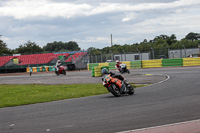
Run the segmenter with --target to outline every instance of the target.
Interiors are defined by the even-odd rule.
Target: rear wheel
[[[123,74],[124,72],[124,70],[122,69],[120,69],[120,73]]]
[[[59,73],[58,70],[57,72],[56,70],[55,72],[58,77]]]
[[[119,88],[114,84],[113,84],[109,86],[108,89],[114,96],[119,97],[121,94]]]

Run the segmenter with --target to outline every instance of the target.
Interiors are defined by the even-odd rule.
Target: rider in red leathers
[[[118,61],[120,60],[116,60],[116,64],[115,67],[120,73],[120,66],[121,62]]]

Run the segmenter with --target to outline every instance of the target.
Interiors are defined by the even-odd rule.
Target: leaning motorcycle
[[[126,94],[133,95],[135,92],[133,87],[125,81],[122,81],[117,78],[112,77],[110,74],[108,75],[103,76],[102,81],[103,79],[103,86],[107,88],[109,92],[111,92],[114,96],[118,97],[122,94]]]
[[[130,73],[130,71],[128,70],[126,65],[125,64],[121,64],[120,66],[120,70],[119,68],[121,74],[125,73],[126,71],[129,75]]]

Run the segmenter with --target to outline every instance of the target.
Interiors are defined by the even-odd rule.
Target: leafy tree
[[[79,51],[80,49],[79,44],[78,46],[77,42],[71,41],[67,43],[68,47],[67,46],[68,50],[75,51]]]
[[[166,41],[169,45],[173,45],[172,44],[177,42],[175,34],[172,34],[168,39],[167,37]]]
[[[8,49],[6,43],[4,43],[1,39],[0,41],[0,55],[7,54],[11,54],[12,53],[10,49]]]
[[[42,48],[46,51],[52,51],[50,52],[56,51],[54,52],[65,51],[63,50],[68,51],[79,51],[80,49],[80,48],[76,42],[72,41],[68,42],[64,42],[60,41],[59,42],[55,41],[51,43],[47,43],[47,45],[46,45]]]
[[[43,49],[34,42],[28,41],[26,41],[28,42],[22,45],[22,43],[19,47],[19,48],[16,49],[18,53],[32,53],[43,52]]]
[[[195,33],[191,32],[190,33],[186,35],[185,39],[190,40],[188,41],[193,41],[200,40],[200,34],[199,33]]]

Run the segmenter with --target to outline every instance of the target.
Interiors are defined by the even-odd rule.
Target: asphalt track
[[[132,96],[124,96],[116,98],[110,94],[81,98],[44,103],[23,106],[3,108],[0,109],[0,133],[43,133],[47,132],[56,133],[111,133],[144,128],[165,125],[173,123],[178,123],[188,121],[196,120],[200,119],[200,84],[199,80],[200,76],[200,67],[177,67],[173,68],[163,68],[141,69],[130,70],[133,75],[124,75],[127,80],[132,80],[129,82],[142,83],[155,83],[155,84],[137,89],[136,90],[136,94]],[[45,83],[48,81],[54,81],[58,79],[59,83],[73,83],[74,81],[79,81],[79,83],[86,83],[90,81],[93,83],[99,82],[100,78],[91,78],[90,74],[86,71],[81,72],[70,72],[65,76],[61,75],[57,77],[51,73],[45,75],[41,74],[30,76],[26,75],[12,76],[0,76],[0,84],[5,83],[10,83],[22,81],[26,84],[31,82],[38,83]],[[169,79],[163,82],[161,82],[167,74],[169,75]],[[83,77],[88,75],[88,79]],[[146,74],[155,74],[153,75],[144,75]]]

